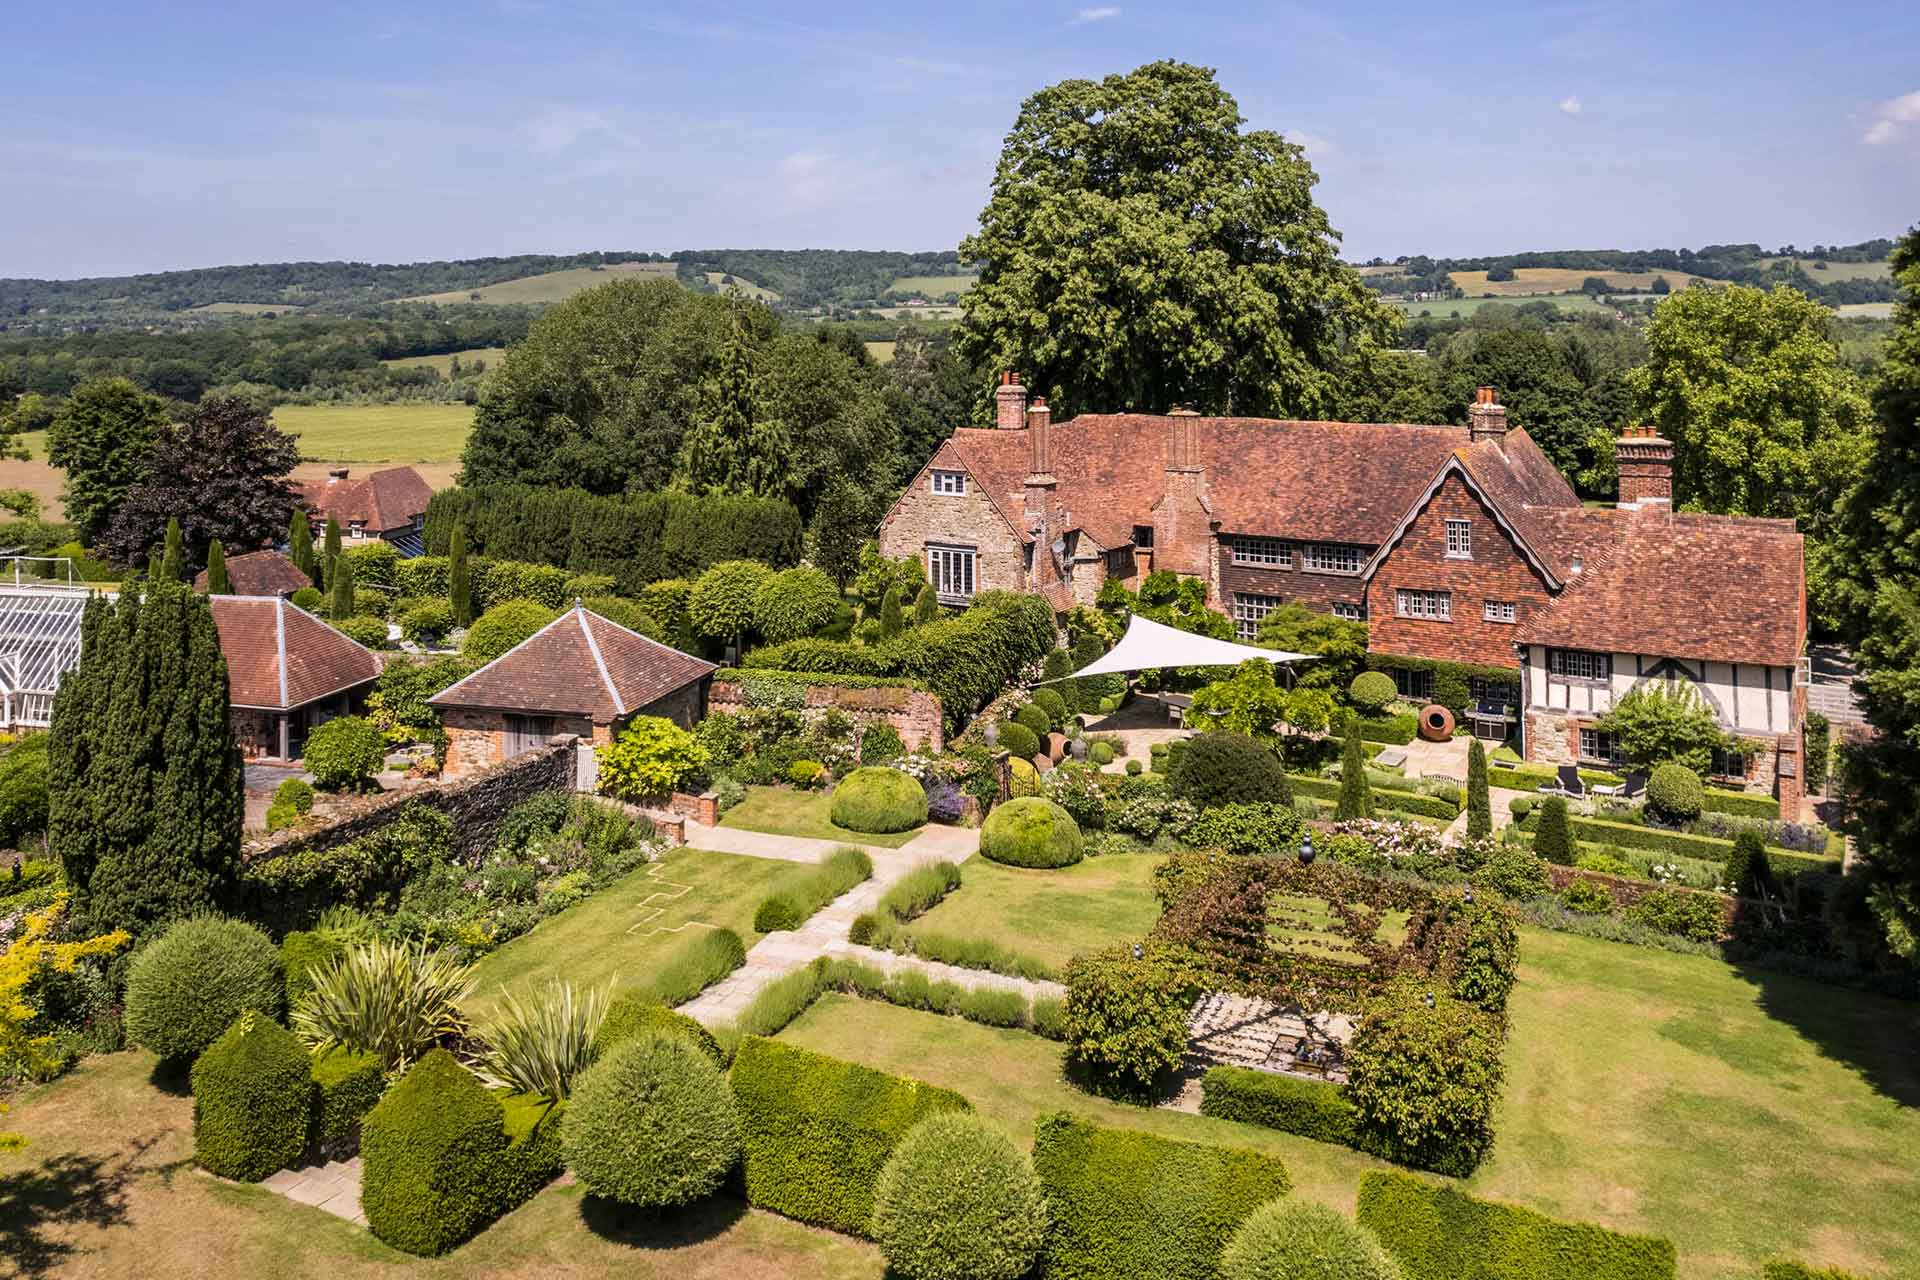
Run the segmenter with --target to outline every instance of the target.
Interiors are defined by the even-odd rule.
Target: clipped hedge
[[[261,930],[241,921],[209,916],[178,921],[134,956],[128,971],[124,1015],[127,1038],[164,1058],[185,1061],[200,1054],[250,1009],[277,1018],[284,1008],[284,979],[279,951]]]
[[[1225,1065],[1211,1067],[1202,1078],[1201,1115],[1253,1124],[1329,1143],[1354,1146],[1357,1111],[1337,1083]]]
[[[692,1017],[632,994],[625,994],[611,1002],[594,1040],[596,1055],[604,1055],[622,1042],[644,1034],[662,1034],[681,1038],[689,1042],[717,1066],[725,1066],[725,1054],[720,1044],[707,1028]]]
[[[345,947],[330,935],[311,931],[292,931],[284,937],[281,944],[281,958],[287,1003],[290,1008],[312,988],[314,972],[330,964],[345,952]]]
[[[1669,1240],[1611,1231],[1591,1224],[1563,1222],[1523,1208],[1480,1199],[1397,1172],[1372,1171],[1362,1176],[1356,1217],[1401,1264],[1409,1280],[1670,1280],[1676,1272],[1675,1248]]]
[[[592,1194],[643,1208],[677,1207],[701,1199],[716,1190],[740,1157],[738,1112],[721,1070],[686,1038],[652,1031],[624,1041],[589,1068],[575,1081],[562,1130],[562,1149],[567,1167]]]
[[[1584,842],[1726,863],[1734,845],[1731,840],[1570,814],[1568,823],[1575,838]],[[1770,845],[1766,850],[1767,858],[1776,875],[1786,878],[1803,871],[1821,871],[1837,873],[1841,870],[1840,859],[1782,849]]]
[[[1368,1232],[1331,1207],[1292,1197],[1268,1202],[1253,1213],[1231,1239],[1222,1261],[1221,1280],[1405,1280],[1399,1266]]]
[[[1418,731],[1418,717],[1411,713],[1379,718],[1351,717],[1348,723],[1357,727],[1363,741],[1395,745],[1405,745],[1412,742]]]
[[[373,1233],[391,1246],[428,1257],[446,1252],[528,1198],[560,1171],[560,1108],[533,1098],[494,1095],[446,1050],[436,1050],[422,1058],[385,1096],[366,1118],[362,1131],[363,1176],[361,1205]]]
[[[241,1015],[193,1064],[195,1162],[214,1174],[242,1181],[259,1181],[296,1162],[307,1144],[310,1057],[302,1042],[270,1018],[249,1010]]]
[[[820,863],[791,872],[779,882],[779,887],[759,904],[753,922],[755,931],[763,933],[795,929],[815,913],[871,876],[873,868],[871,857],[862,849],[842,845]]]
[[[1434,818],[1450,822],[1461,812],[1459,806],[1443,797],[1389,788],[1369,787],[1374,809],[1378,812],[1399,812]],[[1296,794],[1337,802],[1341,783],[1335,779],[1289,774],[1287,779]]]
[[[795,1219],[863,1236],[870,1234],[877,1181],[896,1145],[917,1122],[937,1113],[971,1109],[960,1094],[911,1079],[893,1076],[773,1040],[749,1038],[738,1047],[731,1078],[739,1110],[745,1150],[745,1188],[751,1204]]]
[[[1061,806],[1043,798],[1034,796],[1013,799],[993,809],[982,828],[979,849],[981,855],[989,860],[1011,866],[1048,869],[1069,866],[1082,860],[1085,842],[1071,815]]]
[[[1758,1280],[1863,1280],[1863,1278],[1836,1268],[1816,1268],[1796,1260],[1769,1260],[1762,1267],[1758,1275]]]
[[[1017,1280],[1028,1273],[1046,1236],[1047,1214],[1042,1188],[1028,1158],[999,1127],[970,1112],[947,1112],[928,1117],[902,1138],[881,1174],[875,1194],[874,1235],[898,1280]]]
[[[1173,1140],[1134,1130],[1101,1127],[1064,1111],[1039,1118],[1035,1130],[1034,1165],[1045,1190],[1053,1220],[1043,1254],[1048,1280],[1211,1280],[1233,1233],[1260,1204],[1285,1194],[1292,1184],[1281,1161],[1256,1152]]]
[[[366,1115],[377,1105],[387,1085],[379,1057],[335,1047],[310,1059],[310,1076],[313,1088],[309,1137],[323,1152],[333,1157],[357,1149],[358,1131]]]
[[[854,770],[835,788],[831,798],[830,819],[836,825],[856,832],[881,834],[902,832],[924,825],[928,816],[928,800],[921,782],[903,771],[882,765],[871,765]]]

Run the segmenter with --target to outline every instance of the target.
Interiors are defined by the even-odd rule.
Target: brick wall
[[[506,713],[489,710],[452,708],[443,713],[443,723],[448,735],[448,748],[443,774],[450,778],[462,778],[507,762],[507,738]],[[610,726],[593,724],[587,717],[551,717],[552,733],[574,735],[585,741],[597,744],[610,740]]]
[[[570,735],[559,735],[543,747],[466,778],[348,799],[333,810],[332,820],[322,827],[292,829],[248,843],[242,853],[247,861],[258,861],[311,849],[327,849],[356,840],[384,828],[412,805],[427,805],[443,811],[453,819],[455,853],[465,859],[491,850],[502,818],[519,804],[545,791],[572,791],[577,740]]]
[[[1358,576],[1306,572],[1302,569],[1301,546],[1294,542],[1291,567],[1241,565],[1233,563],[1232,536],[1224,533],[1219,538],[1216,550],[1220,591],[1217,607],[1233,617],[1234,595],[1241,593],[1276,597],[1284,601],[1301,603],[1318,612],[1330,613],[1336,603],[1365,607],[1366,581]]]
[[[924,691],[902,687],[850,688],[829,684],[809,684],[804,689],[803,714],[815,719],[834,708],[862,723],[882,722],[892,725],[910,751],[923,745],[936,752],[945,749],[941,704],[936,696]],[[709,702],[711,709],[735,714],[747,708],[743,688],[737,681],[717,679],[712,684]]]
[[[1404,536],[1381,563],[1368,588],[1369,649],[1382,653],[1492,666],[1519,667],[1514,636],[1550,598],[1544,581],[1528,563],[1457,473],[1449,475],[1434,496],[1420,509]],[[1451,592],[1451,621],[1403,618],[1396,616],[1396,591],[1401,588]],[[1445,523],[1448,518],[1470,521],[1472,559],[1449,559],[1446,554]],[[1483,621],[1483,603],[1488,599],[1517,603],[1516,624]]]
[[[882,523],[877,535],[881,552],[888,557],[911,557],[924,563],[928,543],[975,548],[975,590],[1028,590],[1025,546],[977,482],[970,478],[966,495],[937,495],[931,492],[929,474],[934,469],[964,470],[963,464],[951,447],[943,445],[929,464],[912,482]],[[1011,495],[1016,516],[1025,499],[1020,495]]]

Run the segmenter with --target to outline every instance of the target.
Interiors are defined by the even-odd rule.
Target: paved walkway
[[[929,825],[899,850],[861,845],[873,859],[874,875],[811,916],[799,929],[768,934],[748,952],[746,964],[678,1010],[713,1026],[733,1022],[763,988],[826,953],[836,943],[846,946],[851,924],[857,916],[874,909],[884,892],[918,865],[941,861],[962,862],[978,849],[978,829]],[[819,862],[843,842],[792,838],[688,823],[688,843],[692,847],[804,862]]]
[[[346,1161],[335,1161],[299,1169],[283,1169],[264,1180],[260,1185],[295,1202],[313,1206],[363,1227],[368,1226],[360,1204],[362,1162],[358,1156]]]

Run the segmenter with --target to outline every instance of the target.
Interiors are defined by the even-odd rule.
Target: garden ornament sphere
[[[1304,866],[1309,866],[1314,862],[1317,855],[1311,840],[1311,835],[1310,831],[1303,834],[1302,841],[1298,853],[1299,862]]]
[[[1424,1001],[1425,1004],[1430,1010],[1436,1006],[1436,1001],[1433,993],[1430,991],[1425,994]]]
[[[1132,945],[1132,953],[1133,959],[1138,960],[1143,959],[1143,950],[1139,942]]]

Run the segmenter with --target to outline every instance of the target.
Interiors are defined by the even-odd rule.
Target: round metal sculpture
[[[1450,709],[1438,704],[1427,704],[1419,714],[1419,736],[1425,740],[1432,742],[1444,742],[1450,740],[1455,730],[1455,719]]]

